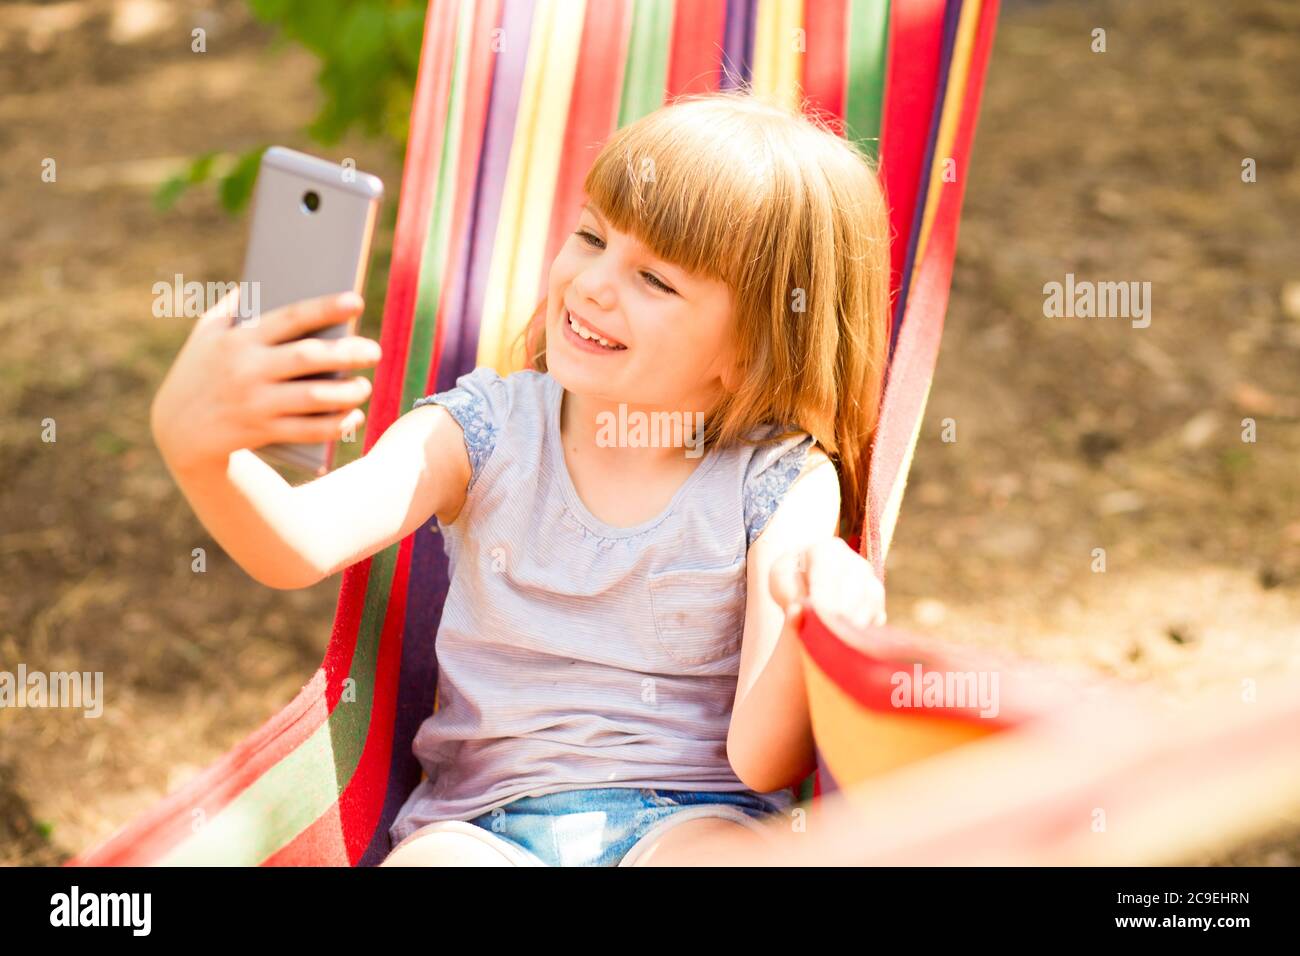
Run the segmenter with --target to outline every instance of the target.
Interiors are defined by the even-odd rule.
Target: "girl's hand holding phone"
[[[810,606],[827,628],[851,646],[866,650],[869,628],[886,623],[884,588],[869,562],[850,548],[842,538],[832,537],[811,546],[788,553],[773,563],[769,582],[771,593],[785,613],[787,629],[797,630],[802,624],[803,609]]]
[[[175,473],[226,467],[231,452],[277,443],[333,442],[365,420],[359,407],[371,394],[371,383],[364,377],[292,381],[300,376],[373,367],[382,358],[379,343],[357,335],[331,339],[301,336],[348,320],[362,312],[365,303],[356,292],[323,296],[283,306],[242,324],[233,324],[239,308],[238,286],[198,319],[157,393],[151,407],[151,431],[165,461]]]

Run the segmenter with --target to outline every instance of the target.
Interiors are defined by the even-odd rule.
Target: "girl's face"
[[[732,294],[726,282],[691,274],[672,263],[657,258],[635,238],[609,226],[593,202],[583,208],[574,234],[570,235],[550,268],[546,328],[547,369],[567,390],[601,399],[679,411],[707,410],[731,384],[732,352],[730,344]]]

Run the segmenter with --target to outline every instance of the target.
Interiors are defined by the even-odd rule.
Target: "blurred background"
[[[1146,683],[1171,703],[1208,689],[1239,696],[1243,682],[1300,670],[1300,171],[1300,6],[1283,0],[1120,2],[1004,0],[972,159],[946,334],[886,575],[890,623],[968,644],[996,647]],[[319,665],[330,631],[340,578],[301,592],[275,592],[249,579],[204,532],[167,473],[149,437],[149,404],[193,320],[153,316],[154,282],[237,278],[247,235],[246,198],[258,149],[278,142],[380,175],[389,189],[371,268],[362,334],[378,337],[423,2],[236,0],[5,0],[0,12],[0,670],[104,671],[107,706],[97,720],[71,710],[0,710],[0,864],[56,864],[101,840],[238,742],[291,699]],[[1077,280],[1151,282],[1150,327],[1135,329],[1127,319],[1045,318],[1044,284]],[[1201,863],[1298,864],[1300,818],[1288,828]],[[207,573],[190,571],[194,547],[207,549]],[[57,442],[41,440],[44,419],[57,421]],[[361,443],[339,446],[338,465],[355,457]],[[1092,52],[1095,29],[1106,30],[1106,53]],[[1254,421],[1255,441],[1243,441],[1243,418]],[[47,159],[56,161],[56,181],[41,179]]]

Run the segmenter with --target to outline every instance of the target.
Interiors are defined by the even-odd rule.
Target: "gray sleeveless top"
[[[612,527],[595,518],[579,500],[558,440],[562,386],[548,374],[524,370],[504,378],[485,366],[458,378],[455,387],[414,402],[443,404],[463,429],[472,471],[466,502],[453,523],[440,527],[449,559],[450,584],[435,645],[439,672],[437,708],[420,726],[412,748],[427,777],[413,790],[389,831],[394,844],[431,821],[470,819],[516,799],[570,789],[619,786],[710,791],[749,791],[731,769],[725,746],[738,677],[746,598],[746,554],[803,465],[813,440],[805,433],[772,444],[708,450],[661,514],[633,527]],[[793,805],[789,789],[763,794],[776,811]],[[776,434],[775,426],[764,426],[757,438]]]

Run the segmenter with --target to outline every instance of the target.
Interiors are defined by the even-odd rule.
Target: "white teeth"
[[[576,321],[572,315],[566,311],[565,314],[570,327],[581,337],[586,340],[592,340],[596,341],[603,346],[612,350],[617,350],[623,348],[590,331]]]

